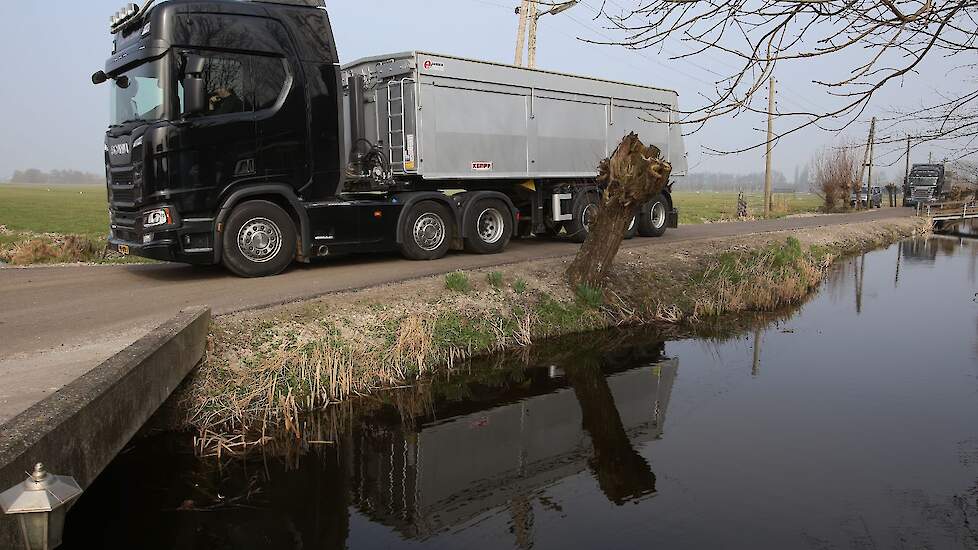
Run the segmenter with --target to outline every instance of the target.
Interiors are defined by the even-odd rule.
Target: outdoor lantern
[[[55,475],[47,472],[42,463],[36,463],[34,470],[26,480],[0,494],[0,507],[6,515],[18,515],[24,542],[28,550],[49,550],[61,546],[66,513],[72,502],[82,493],[82,489],[72,477]]]

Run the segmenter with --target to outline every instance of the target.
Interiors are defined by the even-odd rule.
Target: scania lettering
[[[341,66],[326,9],[321,0],[171,0],[126,6],[112,17],[113,52],[92,82],[110,87],[110,119],[105,141],[105,165],[111,216],[109,245],[129,254],[169,261],[223,265],[240,276],[276,275],[293,263],[330,255],[397,250],[410,259],[435,260],[455,248],[483,254],[501,252],[512,238],[546,234],[583,242],[597,202],[596,167],[629,131],[659,148],[680,176],[685,174],[686,160],[674,91],[416,51],[373,56]],[[638,208],[629,235],[658,236],[678,222],[669,184],[662,194]]]

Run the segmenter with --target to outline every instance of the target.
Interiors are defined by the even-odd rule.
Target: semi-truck
[[[946,176],[945,164],[914,164],[909,174],[904,191],[904,205],[914,207],[921,203],[936,202],[948,198],[951,191],[952,182]]]
[[[437,260],[453,249],[485,254],[501,252],[513,237],[552,236],[583,242],[598,204],[597,166],[630,131],[659,149],[677,177],[686,174],[686,155],[677,114],[679,98],[673,90],[519,67],[420,51],[378,55],[341,65],[324,0],[151,0],[141,7],[131,3],[111,17],[112,55],[91,80],[110,85],[110,125],[105,136],[105,163],[110,216],[109,245],[120,253],[193,264],[222,264],[238,276],[253,277],[279,274],[293,262],[349,253],[397,251],[414,260]],[[660,195],[637,208],[627,236],[660,236],[679,221],[670,183]]]

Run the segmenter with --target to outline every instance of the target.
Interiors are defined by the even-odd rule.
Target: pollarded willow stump
[[[598,168],[597,182],[602,191],[598,211],[590,223],[587,237],[567,271],[568,279],[572,285],[600,286],[608,274],[629,225],[640,206],[652,199],[667,186],[672,168],[671,164],[662,158],[659,148],[644,145],[636,134],[632,133],[624,137],[612,156],[602,161]]]

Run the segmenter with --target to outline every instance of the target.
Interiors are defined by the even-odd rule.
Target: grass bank
[[[299,435],[302,413],[385,388],[396,387],[439,371],[450,371],[463,359],[505,349],[522,348],[542,339],[616,326],[656,323],[693,329],[722,315],[751,311],[772,311],[800,301],[819,284],[830,265],[839,257],[883,245],[924,231],[925,225],[914,219],[895,220],[677,244],[658,244],[621,251],[613,277],[606,289],[568,288],[562,276],[569,259],[535,261],[493,269],[475,270],[324,297],[316,300],[221,317],[213,325],[207,362],[195,373],[181,395],[184,408],[190,411],[189,422],[205,436],[263,434],[273,425]]]

